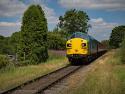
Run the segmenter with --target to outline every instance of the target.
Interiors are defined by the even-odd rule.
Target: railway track
[[[9,90],[1,92],[0,94],[37,94],[41,93],[40,94],[45,90],[52,86],[54,84],[61,80],[69,75],[82,67],[83,66],[67,66],[65,67],[64,67],[48,74],[35,79],[27,82],[23,84]]]

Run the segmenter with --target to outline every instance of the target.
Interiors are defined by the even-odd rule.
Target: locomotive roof
[[[73,33],[70,38],[70,39],[75,38],[81,38],[85,39],[89,41],[91,40],[95,40],[98,41],[91,36],[85,33],[79,32],[75,32],[77,33]]]

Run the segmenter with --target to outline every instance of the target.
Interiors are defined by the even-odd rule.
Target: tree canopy
[[[9,37],[5,37],[0,35],[0,54],[9,54],[13,53],[11,49],[11,46],[9,44]]]
[[[5,37],[0,35],[0,54],[8,54],[15,55],[17,51],[17,47],[19,42],[20,35],[18,34],[21,32],[16,32],[12,34],[11,37]]]
[[[58,31],[54,31],[52,32],[48,32],[48,47],[49,49],[60,50],[64,50],[65,48],[66,39],[65,38],[62,34],[62,32]]]
[[[59,26],[61,29],[65,29],[63,30],[65,31],[69,34],[71,34],[78,31],[81,32],[87,33],[88,29],[90,25],[88,24],[89,18],[89,17],[84,11],[73,9],[70,10],[65,12],[67,13],[64,14],[64,16],[60,16],[59,18],[60,22],[59,21]]]
[[[109,48],[109,40],[102,40],[101,42],[105,47]]]
[[[47,25],[47,21],[45,17],[44,11],[42,9],[39,5],[31,5],[25,12],[23,18],[21,30],[20,34],[21,33],[20,41],[18,49],[18,53],[20,58],[20,60],[30,60],[30,62],[37,62],[37,63],[39,62],[46,61],[48,57],[47,46],[47,32],[48,30]]]
[[[122,26],[115,27],[112,31],[110,38],[110,40],[109,45],[110,43],[111,48],[116,48],[120,47],[122,42],[125,37],[125,26],[122,25]]]

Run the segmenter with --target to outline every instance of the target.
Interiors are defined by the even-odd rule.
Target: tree
[[[54,32],[48,32],[48,47],[49,49],[60,50],[64,50],[65,48],[66,39],[63,37],[62,36],[60,33],[61,32],[56,32],[52,31]]]
[[[29,61],[34,63],[38,63],[46,61],[48,57],[47,46],[47,32],[48,30],[47,25],[47,21],[45,17],[44,13],[42,9],[39,5],[31,5],[25,12],[23,18],[21,30],[20,34],[21,33],[20,41],[18,51],[20,59],[21,60],[29,60]]]
[[[0,54],[14,54],[14,52],[12,50],[12,45],[13,44],[9,43],[10,37],[5,37],[0,35]]]
[[[64,16],[60,16],[59,19],[60,20],[59,24],[58,24],[61,29],[65,29],[63,30],[65,31],[69,34],[71,34],[78,31],[81,32],[87,33],[88,29],[90,25],[88,24],[89,18],[87,14],[83,11],[78,10],[74,9],[72,9],[68,11],[67,10]]]
[[[122,26],[115,27],[112,31],[110,38],[110,42],[109,43],[111,48],[116,48],[120,47],[123,40],[125,36],[125,26],[122,25]]]
[[[17,52],[17,48],[19,43],[20,35],[20,31],[18,32],[13,33],[9,40],[10,46],[11,44],[12,51],[15,55]]]
[[[20,36],[20,32],[16,32],[14,33],[13,33],[11,37],[8,37],[0,36],[0,54],[8,54],[15,55],[17,51],[17,47],[19,42]]]
[[[109,48],[109,40],[102,40],[101,43],[107,48]]]

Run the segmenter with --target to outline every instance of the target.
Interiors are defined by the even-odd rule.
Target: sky
[[[22,20],[23,14],[26,10],[31,4],[40,4],[44,11],[47,19],[48,24],[48,28],[49,30],[53,30],[56,26],[59,21],[59,19],[58,21],[59,16],[63,16],[67,10],[74,9],[74,8],[80,10],[81,10],[87,13],[89,17],[90,18],[89,23],[92,27],[89,30],[89,34],[99,41],[109,39],[112,29],[117,26],[121,25],[125,25],[125,0],[0,0],[0,35],[6,36],[11,36],[12,34],[12,33],[20,31]]]

